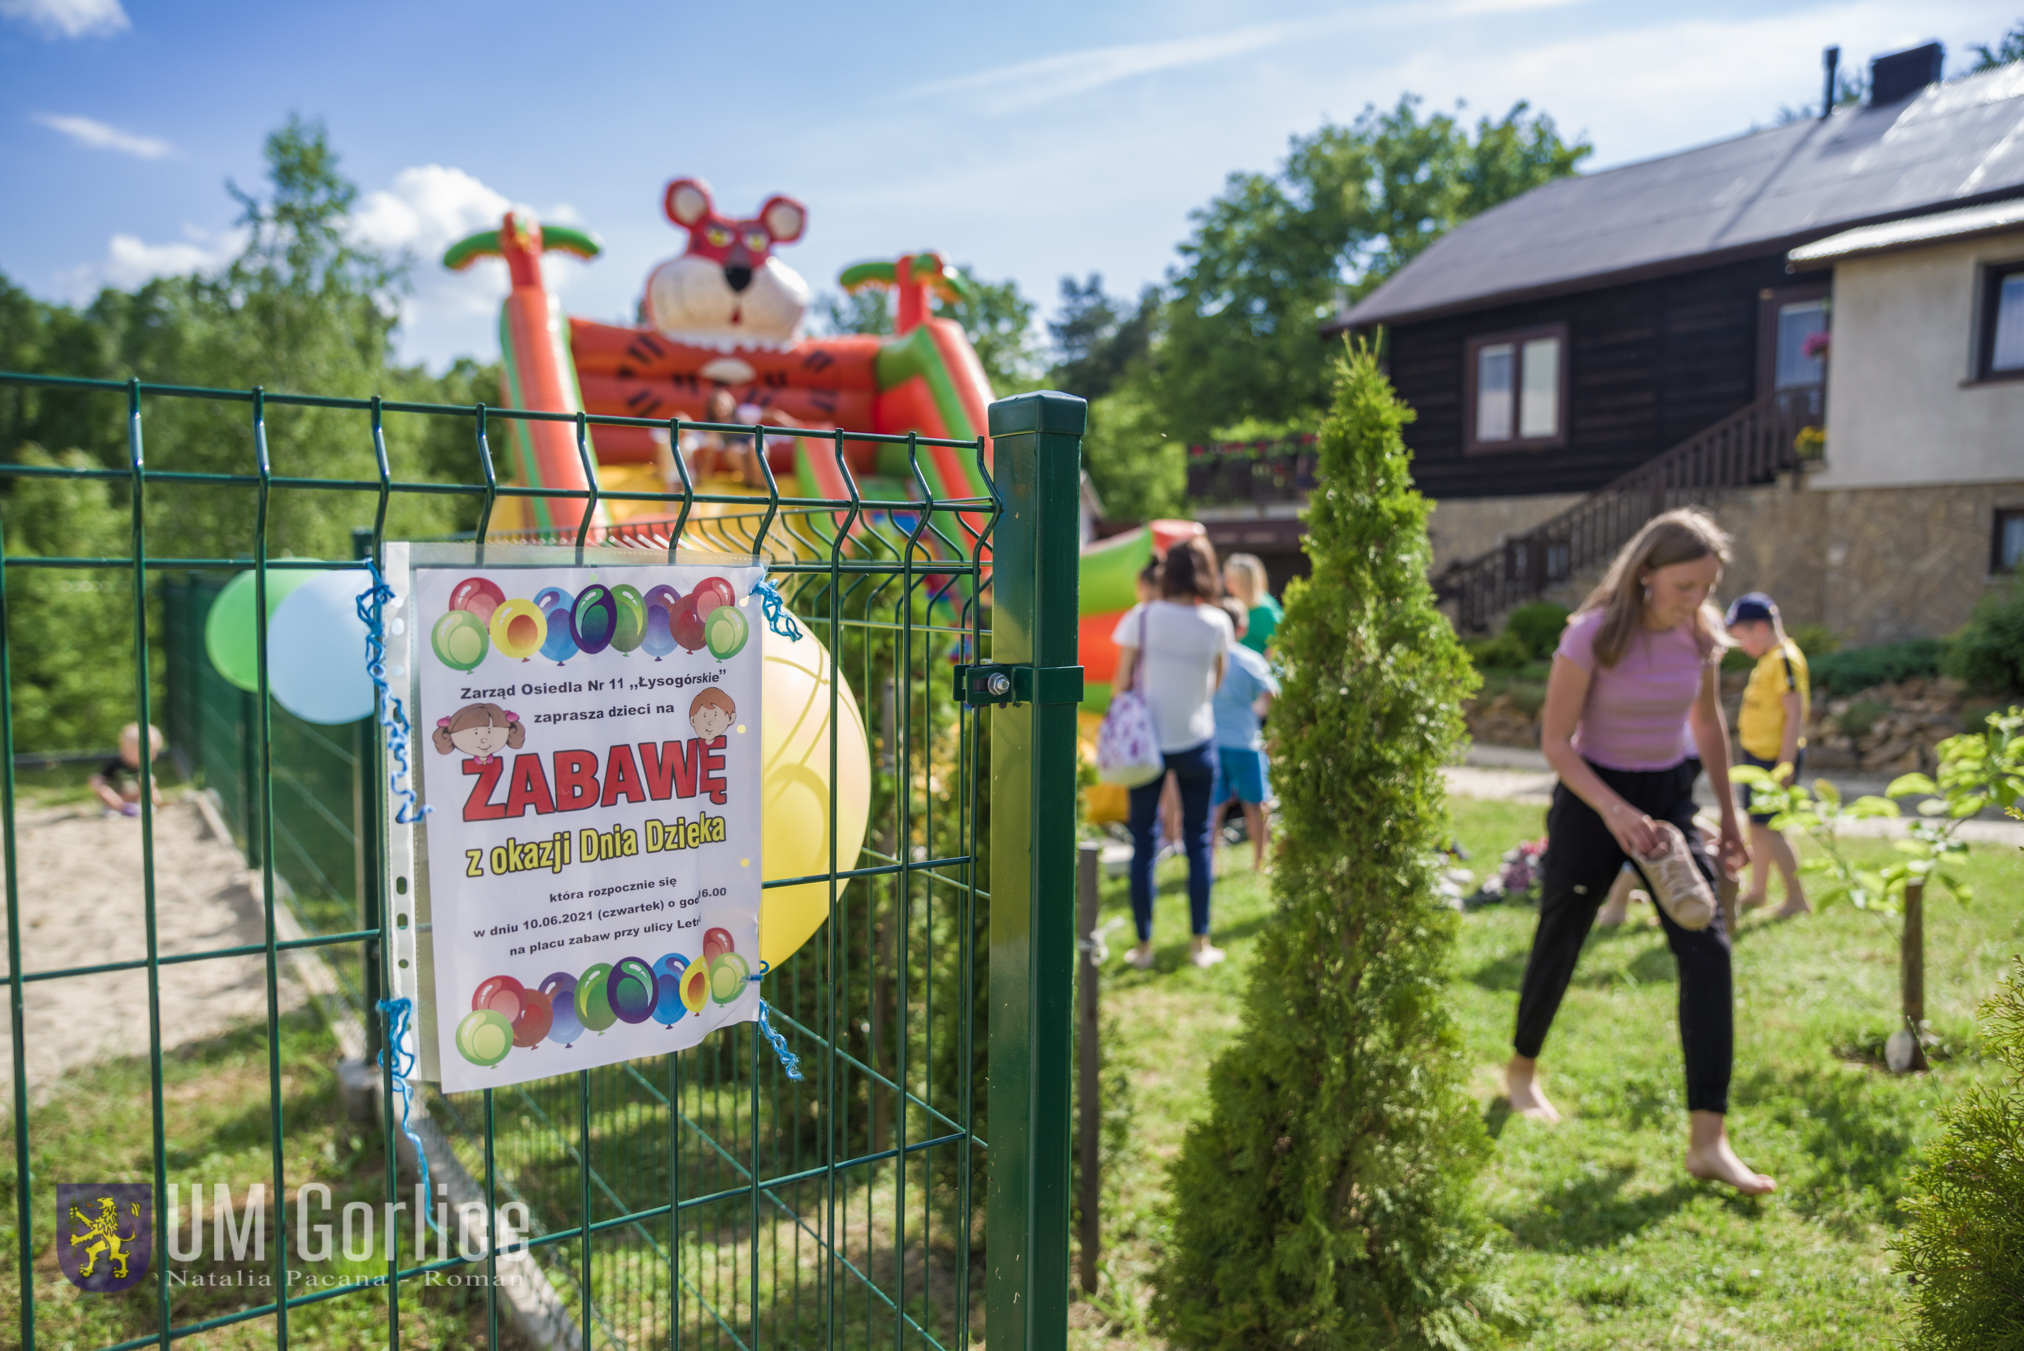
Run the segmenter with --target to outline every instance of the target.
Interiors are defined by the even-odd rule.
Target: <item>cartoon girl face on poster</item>
[[[727,733],[736,720],[735,702],[718,687],[712,686],[701,690],[693,700],[689,717],[692,728],[706,744]]]
[[[480,765],[489,764],[504,748],[518,749],[525,744],[526,731],[517,714],[490,703],[476,703],[465,706],[449,717],[439,719],[432,740],[441,754],[461,751]]]

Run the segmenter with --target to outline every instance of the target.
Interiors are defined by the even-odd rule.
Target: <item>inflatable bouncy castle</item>
[[[849,267],[840,280],[848,290],[882,286],[896,291],[896,335],[804,336],[801,330],[810,287],[773,252],[802,238],[808,212],[792,197],[773,196],[749,219],[720,215],[703,180],[683,177],[667,184],[661,204],[668,220],[688,236],[685,252],[657,266],[647,278],[637,327],[569,317],[543,282],[539,259],[549,249],[592,259],[602,250],[593,235],[507,212],[499,228],[466,238],[448,249],[443,262],[455,270],[492,255],[506,260],[512,287],[502,308],[500,333],[507,397],[519,409],[656,419],[704,420],[713,399],[736,408],[735,422],[765,426],[760,448],[783,496],[848,497],[835,458],[834,429],[970,440],[984,432],[991,387],[966,336],[957,323],[931,314],[932,297],[961,298],[968,284],[934,252]],[[513,478],[525,486],[582,491],[594,480],[601,491],[665,493],[676,473],[667,429],[591,426],[588,467],[571,422],[511,420]],[[864,496],[889,500],[920,498],[905,446],[846,440],[845,459]],[[574,531],[583,524],[584,498],[502,498],[492,524],[500,533]],[[987,495],[975,452],[921,446],[920,466],[928,491],[944,501]],[[665,503],[603,500],[592,507],[592,528],[667,518]],[[710,483],[712,494],[762,491]]]

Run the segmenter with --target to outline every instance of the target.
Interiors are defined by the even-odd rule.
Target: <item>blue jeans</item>
[[[1183,811],[1182,841],[1188,859],[1191,932],[1205,937],[1209,931],[1209,911],[1212,880],[1211,865],[1210,798],[1216,775],[1216,754],[1214,744],[1206,742],[1199,746],[1163,755],[1165,767],[1176,775]],[[1130,890],[1136,931],[1141,942],[1149,941],[1152,929],[1154,830],[1165,774],[1150,783],[1130,790],[1129,824],[1134,846],[1130,877]]]

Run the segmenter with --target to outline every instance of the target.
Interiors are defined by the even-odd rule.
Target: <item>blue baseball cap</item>
[[[1773,622],[1777,616],[1777,607],[1769,596],[1760,592],[1750,592],[1736,598],[1729,607],[1725,619],[1726,625],[1731,626],[1750,621]]]

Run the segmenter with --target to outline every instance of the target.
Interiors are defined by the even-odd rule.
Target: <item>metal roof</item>
[[[2024,230],[2024,196],[1984,205],[1926,215],[1848,230],[1791,251],[1787,258],[1796,268],[1830,266],[1833,262],[1920,246]]]
[[[2024,62],[1929,87],[1912,98],[1884,107],[1859,107],[1631,165],[1556,181],[1500,205],[1456,227],[1387,281],[1326,326],[1329,330],[1414,319],[1677,271],[1717,260],[1776,252],[1854,226],[2024,192]]]

